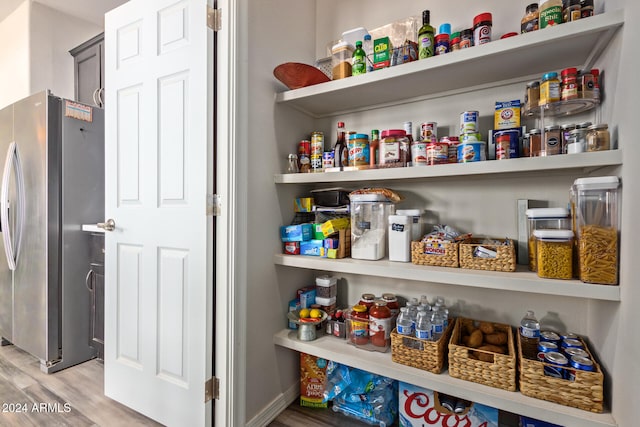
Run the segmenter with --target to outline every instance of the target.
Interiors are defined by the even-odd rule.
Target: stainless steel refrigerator
[[[104,217],[104,110],[56,97],[47,91],[33,95],[0,110],[0,235],[0,334],[3,344],[11,343],[40,359],[42,371],[52,373],[95,357],[95,351],[90,345],[90,291],[85,283],[90,261],[90,235],[81,229],[82,225],[100,222]]]

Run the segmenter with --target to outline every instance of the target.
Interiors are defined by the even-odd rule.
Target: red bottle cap
[[[444,40],[448,41],[450,37],[449,34],[443,33],[435,36],[435,41],[436,43],[440,41],[444,41]]]
[[[519,34],[515,32],[510,32],[501,36],[500,39],[503,39],[511,37],[516,36]]]
[[[387,130],[383,130],[380,138],[384,138],[388,136],[406,136],[406,132],[404,130],[396,129],[391,129]]]
[[[490,13],[482,13],[474,17],[473,24],[475,26],[483,22],[487,22],[492,23],[492,14]]]
[[[577,74],[577,68],[570,67],[572,68],[567,68],[562,70],[561,72],[561,76],[564,76],[562,77],[572,74]]]

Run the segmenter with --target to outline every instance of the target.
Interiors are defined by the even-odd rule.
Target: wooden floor
[[[50,375],[40,372],[39,360],[14,346],[0,346],[0,426],[38,426],[102,426],[106,427],[133,426],[161,426],[158,423],[108,398],[103,395],[103,364],[95,359]]]
[[[334,411],[329,408],[325,409],[301,407],[297,401],[293,403],[274,420],[268,427],[355,427],[370,426],[368,424]],[[394,427],[398,425],[397,418],[394,424]]]

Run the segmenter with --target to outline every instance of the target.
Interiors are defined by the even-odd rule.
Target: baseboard
[[[246,424],[246,427],[265,427],[270,423],[295,400],[299,397],[300,391],[299,382],[297,382],[276,398]]]

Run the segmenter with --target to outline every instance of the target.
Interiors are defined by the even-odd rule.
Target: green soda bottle
[[[434,36],[435,30],[430,24],[430,10],[423,10],[423,24],[418,33],[419,59],[422,59],[434,56]]]
[[[367,73],[366,72],[366,54],[362,47],[362,41],[356,41],[356,48],[353,54],[352,67],[352,74],[353,76]]]

